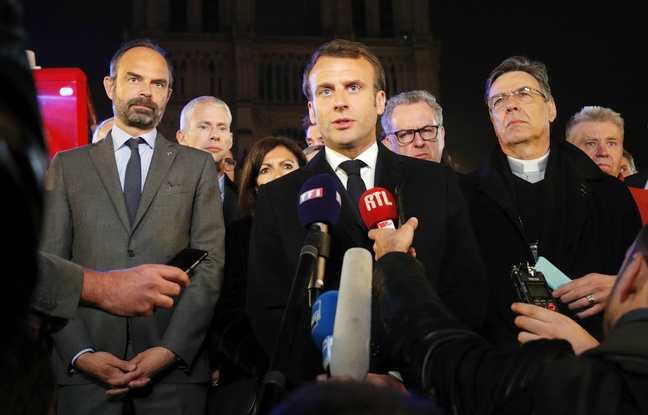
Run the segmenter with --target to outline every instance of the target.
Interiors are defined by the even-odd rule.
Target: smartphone
[[[186,248],[181,251],[168,262],[167,261],[167,265],[175,266],[181,269],[187,273],[187,274],[195,268],[201,261],[207,257],[208,252],[204,250],[188,248]]]

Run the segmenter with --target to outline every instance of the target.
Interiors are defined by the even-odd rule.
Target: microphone
[[[338,300],[339,291],[335,290],[330,290],[320,295],[315,302],[312,308],[311,323],[311,332],[313,340],[318,350],[322,351],[324,369],[328,372],[329,370],[332,347],[332,341],[336,311]]]
[[[330,361],[330,376],[349,376],[358,381],[364,380],[369,370],[370,350],[371,322],[372,273],[373,257],[369,250],[362,248],[351,248],[346,251],[343,260],[333,333],[333,342]]]
[[[317,252],[312,252],[318,259],[317,266],[310,275],[308,287],[309,299],[309,305],[312,307],[323,286],[326,260],[329,256],[330,250],[330,238],[329,233],[337,222],[341,209],[341,198],[336,180],[331,175],[321,174],[312,177],[306,181],[299,192],[298,215],[301,225],[310,230],[306,240],[315,245]]]
[[[375,187],[366,191],[361,195],[359,203],[359,210],[364,223],[370,229],[380,229],[384,228],[393,229],[397,228],[393,222],[399,218],[396,200],[388,189],[379,187]]]
[[[319,296],[312,307],[311,322],[311,331],[314,343],[319,350],[322,350],[324,342],[327,336],[332,336],[333,332],[337,305],[338,304],[339,292],[338,290],[330,290]]]

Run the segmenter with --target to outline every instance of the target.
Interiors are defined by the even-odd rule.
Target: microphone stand
[[[325,265],[330,253],[330,236],[328,232],[328,227],[326,224],[318,222],[311,226],[318,226],[320,230],[319,236],[320,236],[319,244],[317,269],[311,275],[308,287],[309,301],[309,306],[312,307],[321,293],[324,283]]]
[[[327,226],[318,222],[310,226],[300,254],[297,269],[293,281],[287,304],[283,314],[282,320],[267,373],[265,375],[260,388],[259,397],[254,411],[255,415],[267,415],[273,407],[281,401],[286,391],[286,371],[300,319],[305,304],[307,288],[317,270],[317,264],[321,247],[326,244],[328,257],[329,235],[321,229]]]

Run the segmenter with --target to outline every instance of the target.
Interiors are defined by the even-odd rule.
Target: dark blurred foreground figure
[[[146,264],[138,267],[101,272],[84,268],[56,256],[36,252],[41,230],[44,175],[49,163],[35,86],[24,48],[25,35],[20,23],[20,8],[17,1],[1,0],[0,5],[0,81],[4,87],[0,98],[0,189],[4,198],[3,209],[11,223],[19,226],[19,232],[12,231],[2,252],[6,288],[12,301],[3,301],[0,310],[4,319],[3,340],[0,344],[0,406],[3,414],[44,414],[52,411],[54,381],[46,339],[49,329],[72,318],[79,304],[103,309],[113,314],[127,316],[151,315],[156,307],[169,308],[173,303],[173,299],[189,281],[188,276],[178,268],[156,264]],[[130,286],[130,290],[120,289],[118,284]]]
[[[402,243],[396,236],[409,230],[405,225],[385,240],[399,243],[381,250],[388,253],[378,260],[374,269],[373,282],[392,343],[392,350],[408,389],[428,397],[451,414],[562,414],[577,415],[614,414],[648,414],[648,262],[648,227],[644,227],[628,250],[605,308],[604,325],[605,339],[597,346],[576,357],[571,346],[566,340],[540,340],[528,342],[513,352],[497,352],[493,345],[458,321],[447,309],[425,279],[425,270],[417,260],[405,253],[411,242]]]
[[[24,34],[18,24],[19,10],[17,3],[10,1],[0,1],[0,81],[3,86],[3,91],[0,97],[0,190],[3,196],[3,211],[13,224],[19,224],[19,230],[7,224],[1,258],[7,299],[1,302],[0,310],[3,320],[4,339],[0,344],[0,406],[2,413],[10,414],[23,413],[35,414],[46,413],[53,396],[53,375],[49,368],[45,345],[39,340],[40,324],[38,318],[28,319],[30,298],[37,280],[36,248],[41,225],[42,203],[42,184],[47,161],[47,152],[45,147],[36,99],[36,92],[23,45]]]
[[[286,400],[272,410],[270,415],[409,415],[441,415],[441,411],[432,403],[414,395],[404,394],[390,388],[383,387],[367,382],[345,381],[333,381],[321,383],[312,383],[302,386],[289,395]]]

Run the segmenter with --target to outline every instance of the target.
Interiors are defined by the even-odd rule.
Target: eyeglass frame
[[[541,91],[535,88],[527,86],[522,87],[518,88],[511,92],[507,93],[503,93],[494,95],[486,100],[486,104],[491,112],[496,110],[495,105],[491,105],[491,101],[495,98],[498,97],[503,99],[503,103],[505,104],[511,96],[516,102],[520,103],[519,99],[518,101],[519,94],[525,90],[536,93],[542,97],[545,102],[547,101],[545,94]],[[497,109],[498,110],[504,107],[502,107]]]
[[[439,131],[442,126],[440,123],[436,125],[427,125],[422,127],[418,129],[404,129],[392,132],[387,135],[393,135],[396,139],[398,143],[402,145],[406,145],[411,144],[414,140],[417,132],[423,141],[432,142],[436,141],[439,133]],[[398,138],[398,133],[406,131],[412,131],[412,137],[411,141],[403,143],[399,137]],[[433,138],[428,139],[424,138],[421,132],[427,128],[434,128],[436,132]]]
[[[237,160],[228,157],[224,159],[223,159],[222,163],[223,167],[224,170],[229,171],[233,171],[235,168],[237,164]]]

